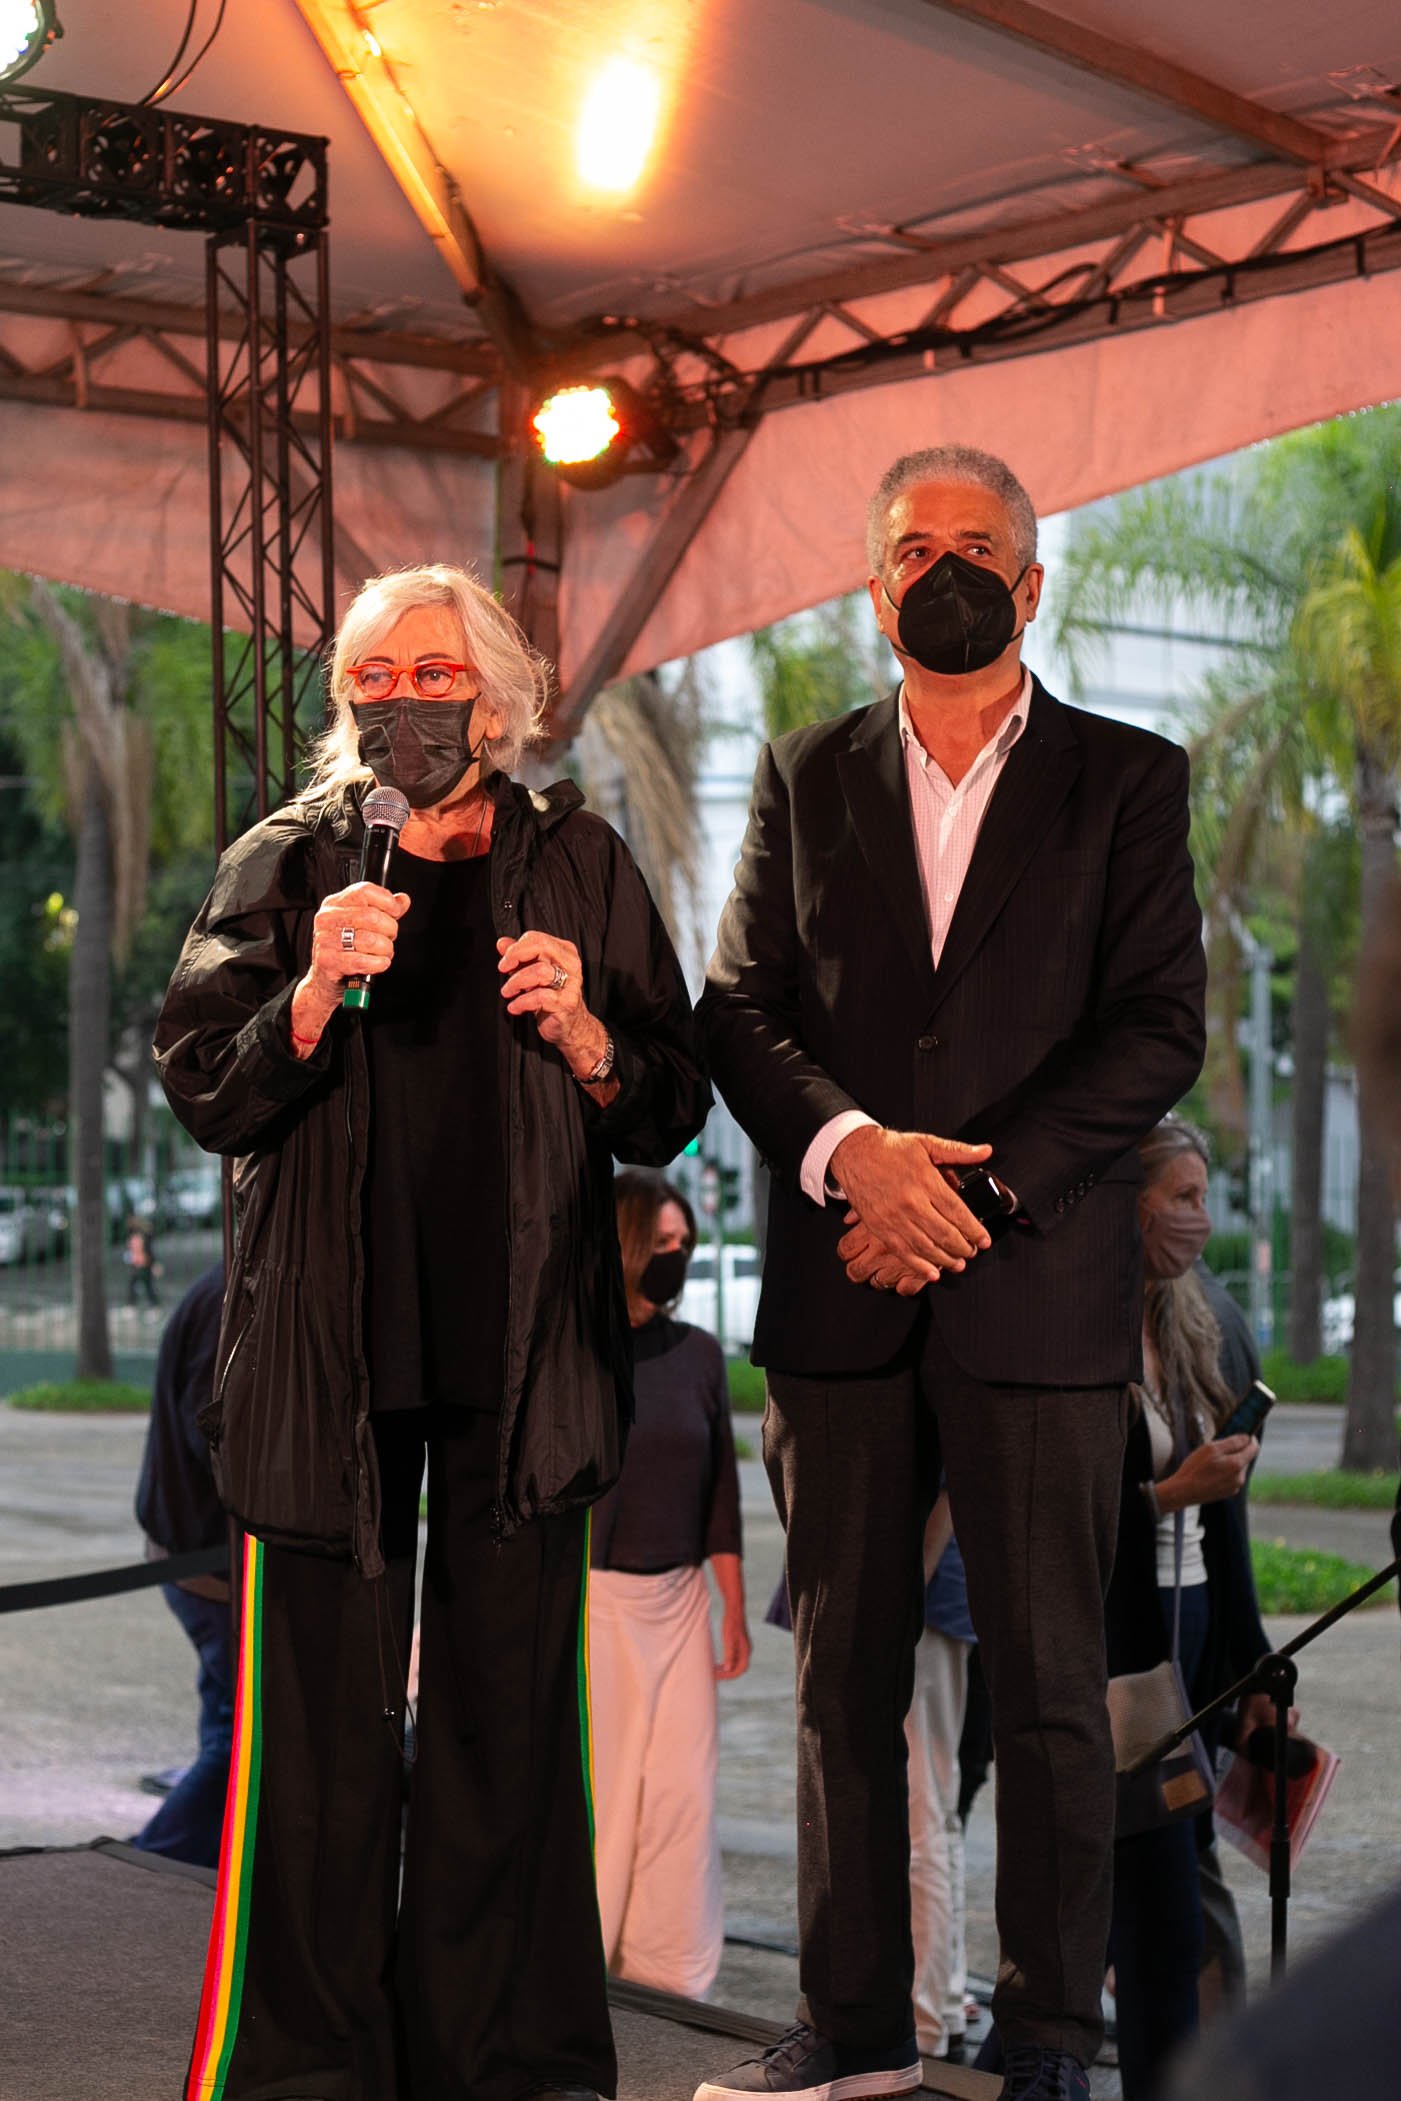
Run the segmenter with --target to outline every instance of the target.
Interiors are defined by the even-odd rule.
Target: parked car
[[[747,1349],[753,1338],[762,1267],[758,1250],[752,1245],[737,1243],[724,1246],[723,1289],[723,1346],[732,1351]],[[717,1334],[715,1246],[701,1241],[692,1256],[685,1288],[678,1309],[678,1319]]]
[[[1324,1353],[1330,1355],[1342,1354],[1350,1348],[1353,1338],[1355,1318],[1355,1298],[1351,1291],[1325,1299],[1320,1310],[1320,1337]],[[1401,1331],[1401,1289],[1397,1289],[1393,1305],[1393,1320]],[[1401,1271],[1395,1280],[1401,1285]]]
[[[179,1169],[168,1177],[161,1192],[160,1222],[167,1231],[214,1226],[219,1220],[221,1206],[221,1181],[217,1167]]]
[[[72,1225],[72,1210],[69,1192],[62,1187],[35,1188],[29,1192],[30,1201],[40,1212],[45,1224],[49,1251],[56,1256],[62,1256],[70,1250]]]
[[[0,1265],[9,1266],[31,1260],[44,1260],[50,1251],[51,1229],[45,1208],[33,1200],[32,1193],[17,1187],[0,1187]]]

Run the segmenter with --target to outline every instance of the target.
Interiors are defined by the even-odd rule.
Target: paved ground
[[[137,1788],[139,1774],[188,1755],[195,1708],[189,1650],[158,1592],[0,1619],[0,1846],[64,1843],[134,1831],[152,1804]],[[781,1564],[781,1539],[758,1463],[742,1465],[756,1660],[746,1679],[722,1689],[721,1822],[730,1944],[714,1996],[720,2003],[783,2018],[797,1990],[792,1947],[794,1869],[791,1650],[788,1637],[759,1623]],[[1304,1656],[1300,1702],[1306,1725],[1344,1757],[1336,1789],[1298,1873],[1292,1916],[1297,1947],[1334,1930],[1401,1877],[1401,1797],[1394,1786],[1395,1746],[1401,1739],[1401,1631],[1393,1608],[1356,1614]],[[146,1426],[142,1419],[30,1416],[0,1405],[0,1584],[123,1562],[140,1554],[130,1503]],[[1376,1563],[1390,1555],[1380,1514],[1318,1513],[1273,1507],[1254,1514],[1257,1532]],[[992,1804],[988,1789],[975,1807],[970,1833],[970,1959],[974,1973],[987,1978],[994,1968]],[[1290,1408],[1272,1418],[1267,1463],[1278,1472],[1332,1463],[1339,1427],[1336,1412]],[[1268,1911],[1263,1876],[1225,1848],[1256,1977],[1263,1976],[1268,1945]],[[1118,2082],[1101,2070],[1096,2094],[1114,2095]],[[1280,1620],[1270,1630],[1282,1640],[1300,1623]]]

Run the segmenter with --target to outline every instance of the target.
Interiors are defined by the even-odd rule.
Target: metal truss
[[[206,419],[205,308],[63,286],[10,282],[0,276],[0,399],[205,425]],[[500,448],[494,432],[477,427],[495,384],[496,355],[484,345],[341,323],[330,328],[333,433],[336,442],[495,458]],[[314,432],[319,418],[312,373],[306,374],[305,400],[297,399],[291,412],[298,430]],[[235,312],[220,316],[221,340],[235,341],[243,326]],[[56,346],[52,331],[39,332],[29,325],[35,319],[64,323],[65,341]],[[133,382],[133,350],[153,353],[140,360],[139,384]],[[433,373],[430,401],[416,374]]]
[[[332,625],[331,369],[326,300],[326,142],[318,138],[66,95],[14,89],[0,92],[0,121],[17,129],[18,155],[0,157],[0,201],[91,217],[111,217],[205,234],[207,245],[205,396],[208,422],[217,845],[290,792],[301,742],[323,716],[324,656]],[[91,355],[74,353],[69,381],[91,387]],[[246,637],[225,634],[230,619],[248,627]],[[195,370],[183,357],[179,367],[188,387]]]
[[[1114,170],[1133,192],[1088,208],[939,238],[901,227],[883,231],[893,254],[716,307],[694,308],[597,332],[553,363],[559,375],[600,369],[639,348],[651,351],[665,371],[659,399],[669,427],[680,434],[754,415],[754,383],[761,378],[763,415],[860,388],[1095,341],[1401,265],[1401,199],[1351,171],[1266,162],[1163,184],[1139,169]],[[837,323],[851,341],[820,359],[798,359],[785,350],[756,372],[732,363],[735,335],[777,319]],[[867,297],[926,286],[930,303],[913,327],[884,335],[856,310]],[[1244,252],[1222,250],[1217,214],[1270,200],[1279,204],[1275,218]],[[1347,203],[1361,208],[1362,222],[1329,239],[1328,212]]]
[[[234,232],[210,237],[207,244],[208,391],[216,845],[219,851],[253,816],[262,817],[293,790],[298,759],[325,719],[325,657],[333,632],[334,585],[331,508],[328,333],[326,325],[327,241],[322,230],[309,241],[265,240],[255,221]],[[321,411],[314,430],[293,409],[313,374]]]
[[[298,228],[311,234],[326,224],[326,141],[310,136],[170,112],[163,106],[130,105],[14,86],[0,91],[0,122],[18,127],[18,157],[0,160],[0,199],[90,217],[105,216],[208,233],[253,220],[285,233]]]
[[[575,732],[597,692],[614,677],[711,507],[706,485],[767,415],[861,389],[1101,340],[1401,266],[1401,200],[1349,168],[1272,162],[1216,171],[1167,185],[1139,168],[1112,169],[1130,192],[1086,208],[935,238],[909,227],[884,230],[891,252],[827,275],[707,307],[601,328],[543,366],[542,381],[599,372],[642,350],[654,357],[653,404],[675,435],[691,438],[692,481],[683,483],[585,663],[551,713],[551,737],[562,742]],[[891,335],[872,325],[860,303],[881,293],[927,287],[928,303],[915,325]],[[1222,249],[1221,212],[1273,200],[1278,209],[1247,248]],[[791,324],[778,350],[759,369],[744,369],[736,336],[781,319]],[[1346,203],[1355,206],[1347,232],[1329,238],[1328,214]],[[847,339],[815,358],[809,344],[820,329],[828,344],[838,329]]]

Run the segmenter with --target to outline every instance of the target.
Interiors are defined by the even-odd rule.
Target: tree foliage
[[[653,671],[604,688],[593,705],[577,741],[572,761],[588,799],[627,839],[680,955],[697,968],[703,965],[708,931],[698,925],[702,874],[702,845],[698,803],[699,770],[705,741],[703,693],[695,662],[684,664],[680,677],[665,681]]]
[[[807,724],[830,719],[877,699],[887,687],[882,650],[864,596],[856,593],[754,633],[750,642],[751,656],[759,681],[765,734],[770,739]]]
[[[0,575],[0,632],[10,672],[0,694],[0,811],[0,965],[8,994],[0,1014],[0,1111],[50,1113],[62,1104],[66,1051],[66,972],[71,946],[79,724],[73,687],[54,628],[40,615],[30,580]],[[132,720],[107,762],[115,786],[124,782],[134,865],[124,876],[129,909],[115,945],[113,1027],[105,1055],[116,1061],[124,1039],[149,1028],[184,933],[207,887],[212,867],[212,718],[207,627],[125,607],[127,635],[125,710]],[[74,629],[79,647],[101,646],[101,604],[84,593],[38,586]],[[145,778],[130,779],[137,760]]]
[[[1232,646],[1195,700],[1193,832],[1206,914],[1213,1008],[1207,1094],[1217,1126],[1239,1137],[1244,1127],[1244,1094],[1236,1027],[1241,1001],[1239,924],[1271,887],[1288,889],[1300,957],[1325,988],[1354,944],[1354,919],[1336,913],[1354,864],[1364,932],[1395,864],[1396,781],[1401,732],[1401,407],[1350,416],[1282,439],[1227,465],[1150,487],[1097,509],[1070,545],[1058,633],[1078,672],[1109,629],[1149,603],[1205,621]],[[1358,1309],[1347,1454],[1351,1464],[1388,1464],[1394,1433],[1389,1417],[1394,1219],[1390,1187],[1377,1165],[1364,1098],[1358,1221]],[[1356,863],[1328,840],[1344,823],[1360,843]]]

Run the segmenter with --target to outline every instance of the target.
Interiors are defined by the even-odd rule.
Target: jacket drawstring
[[[383,1719],[388,1728],[397,1753],[411,1770],[417,1759],[418,1742],[416,1712],[409,1698],[406,1669],[400,1656],[387,1597],[386,1575],[382,1573],[371,1580],[375,1596],[375,1630]],[[384,1636],[387,1627],[394,1666],[394,1681],[402,1695],[405,1723],[402,1729],[396,1725],[396,1702],[391,1696],[390,1680],[386,1668]]]

